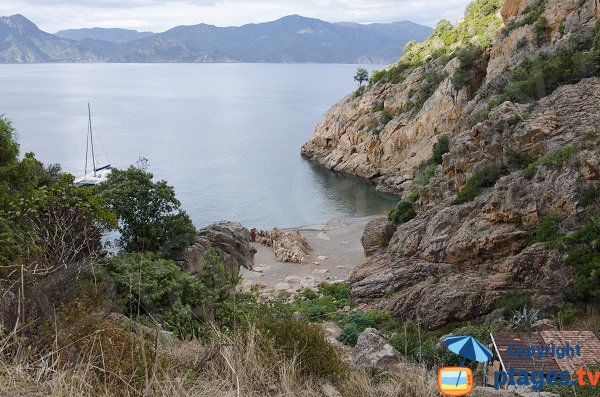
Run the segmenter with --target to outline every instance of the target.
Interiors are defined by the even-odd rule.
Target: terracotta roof
[[[593,365],[600,364],[600,342],[593,332],[589,331],[542,331],[540,333],[546,345],[553,344],[557,346],[565,346],[568,342],[570,346],[580,345],[581,356],[577,356],[560,360],[556,360],[561,370],[566,371],[573,372],[580,368],[588,368]]]
[[[539,333],[497,333],[492,335],[492,339],[496,353],[499,357],[505,371],[512,367],[516,371],[524,371],[528,372],[539,371],[555,371],[560,372],[561,370],[554,358],[550,356],[539,358],[537,357],[533,358],[511,355],[508,352],[508,347],[512,345],[525,348],[542,346],[546,344],[544,340]]]

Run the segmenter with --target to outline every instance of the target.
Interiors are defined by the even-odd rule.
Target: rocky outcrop
[[[413,320],[430,329],[438,328],[451,321],[471,319],[493,311],[505,293],[516,288],[546,297],[536,300],[550,307],[557,304],[565,282],[570,281],[569,270],[563,266],[557,252],[546,250],[543,244],[526,246],[524,238],[526,231],[546,214],[556,214],[575,223],[584,216],[584,210],[577,205],[583,186],[597,178],[600,168],[596,162],[598,147],[588,141],[590,131],[594,131],[600,120],[600,114],[592,110],[600,107],[600,78],[584,79],[577,84],[559,88],[556,92],[540,101],[535,110],[529,112],[524,105],[504,104],[491,114],[489,120],[455,136],[451,154],[444,157],[444,175],[435,177],[420,202],[421,212],[415,219],[399,226],[386,251],[369,259],[353,271],[349,279],[354,296],[365,302],[379,301],[378,305],[394,311],[399,318]],[[501,163],[509,151],[517,149],[533,157],[569,146],[578,148],[574,155],[560,166],[538,166],[535,174],[530,180],[519,170],[508,172],[490,189],[485,190],[471,202],[459,205],[454,204],[454,196],[442,191],[440,178],[451,179],[456,187],[463,186],[467,178],[483,163]],[[509,118],[520,117],[520,122],[510,128],[501,128]]]
[[[365,252],[365,256],[369,257],[386,247],[390,240],[396,230],[397,226],[392,223],[385,217],[379,217],[372,220],[366,225],[361,238],[361,243]]]
[[[311,251],[311,248],[307,240],[302,237],[299,231],[283,231],[275,227],[272,231],[261,231],[254,229],[250,230],[251,241],[259,243],[268,247],[272,247],[276,260],[280,262],[299,263],[304,263],[307,259]]]
[[[372,367],[388,367],[400,363],[400,355],[389,343],[382,335],[380,332],[373,328],[366,328],[359,336],[354,351],[354,364],[359,366]]]
[[[198,230],[196,237],[195,243],[185,251],[182,255],[181,261],[185,269],[193,273],[197,273],[201,271],[204,265],[207,250],[214,249],[221,259],[227,271],[231,274],[235,276],[239,275],[240,267],[248,269],[252,269],[254,262],[254,255],[257,251],[250,243],[250,231],[238,223],[222,221]]]
[[[600,3],[596,0],[505,0],[499,13],[504,26],[496,32],[490,46],[472,65],[470,79],[461,90],[453,82],[454,72],[464,66],[457,58],[447,62],[426,60],[414,68],[405,63],[402,73],[396,72],[395,81],[371,84],[364,92],[346,98],[333,107],[302,149],[302,154],[334,170],[351,173],[378,182],[378,189],[403,195],[415,189],[421,196],[413,207],[416,216],[396,229],[386,248],[382,248],[389,225],[381,218],[366,228],[362,243],[369,258],[352,272],[348,280],[355,298],[365,305],[393,311],[400,320],[412,320],[429,329],[439,328],[451,322],[473,319],[493,312],[500,307],[506,294],[515,290],[531,294],[535,303],[552,313],[573,278],[561,255],[542,244],[527,244],[527,234],[547,215],[561,218],[560,233],[564,235],[579,228],[593,210],[580,205],[583,192],[600,181],[600,78],[589,78],[549,89],[542,79],[531,81],[540,100],[524,104],[491,102],[501,92],[513,69],[526,59],[542,53],[552,56],[562,50],[573,51],[576,46],[591,42],[600,14]],[[441,133],[450,136],[449,153],[443,155],[442,164],[423,182],[418,178],[420,161],[432,157],[432,147]],[[492,170],[494,180],[463,202],[456,196],[481,169]],[[421,108],[410,108],[426,83],[436,73],[441,79]],[[545,71],[548,80],[556,77],[557,71]]]

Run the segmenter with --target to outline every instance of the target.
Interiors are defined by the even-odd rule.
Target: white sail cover
[[[78,187],[87,186],[93,186],[106,180],[112,169],[108,166],[93,172],[91,172],[85,175],[74,180],[74,185]]]

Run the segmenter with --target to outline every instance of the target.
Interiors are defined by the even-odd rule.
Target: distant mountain
[[[285,63],[372,63],[387,64],[396,61],[402,54],[402,49],[409,40],[423,41],[433,32],[431,28],[408,22],[385,24],[328,23],[320,20],[293,15],[271,22],[245,25],[240,27],[220,27],[204,24],[189,26],[179,26],[162,33],[153,34],[117,29],[91,29],[67,30],[54,35],[43,32],[34,24],[21,15],[0,18],[0,62],[142,62],[262,62]],[[136,35],[147,35],[135,39]]]
[[[79,41],[87,39],[98,40],[115,43],[125,43],[148,37],[156,34],[152,32],[141,32],[133,30],[114,28],[106,29],[108,28],[96,28],[71,29],[60,31],[54,34],[60,37],[72,40]]]
[[[93,62],[101,60],[95,54],[93,42],[85,46],[79,44],[42,31],[34,24],[22,15],[14,15],[10,17],[0,17],[0,62],[7,63],[63,62]]]

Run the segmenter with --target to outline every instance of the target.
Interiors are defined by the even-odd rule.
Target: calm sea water
[[[91,103],[98,161],[122,168],[134,163],[141,155],[149,160],[149,171],[175,187],[178,198],[197,226],[225,219],[238,221],[249,227],[290,227],[324,222],[335,217],[353,217],[384,213],[396,202],[394,198],[377,193],[372,186],[356,179],[335,174],[305,161],[299,154],[300,147],[309,137],[327,109],[356,86],[352,80],[357,65],[195,64],[42,64],[38,65],[0,65],[0,112],[12,121],[17,130],[22,153],[32,151],[45,163],[61,163],[64,170],[79,175],[84,169],[87,120],[87,102]]]

